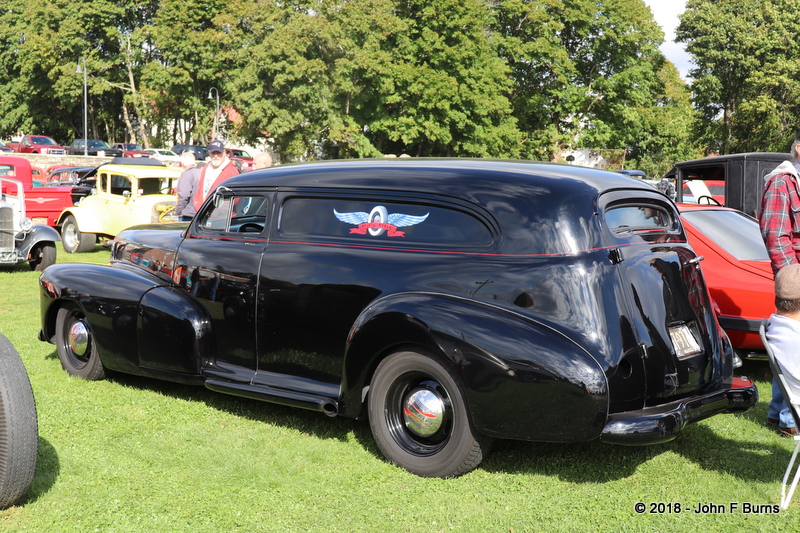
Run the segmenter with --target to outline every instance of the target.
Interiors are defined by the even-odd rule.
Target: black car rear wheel
[[[413,352],[395,352],[381,362],[375,372],[368,394],[368,411],[371,429],[377,445],[388,460],[415,474],[425,477],[455,477],[476,468],[491,447],[492,439],[480,435],[473,429],[463,395],[451,370],[431,356]]]
[[[6,508],[18,502],[28,490],[33,480],[37,458],[38,440],[38,425],[35,402],[29,379],[19,354],[9,340],[0,334],[0,508]]]
[[[94,250],[97,239],[95,233],[85,233],[81,232],[75,219],[72,215],[68,215],[65,219],[61,227],[61,237],[65,251],[69,253],[80,253],[89,252]]]
[[[99,380],[105,377],[104,367],[100,359],[89,322],[81,310],[74,307],[65,307],[58,310],[56,325],[56,345],[58,356],[63,368],[71,375],[80,377],[89,381]]]

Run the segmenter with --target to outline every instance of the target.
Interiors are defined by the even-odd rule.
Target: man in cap
[[[215,190],[225,179],[240,174],[234,163],[229,159],[225,153],[224,144],[219,140],[214,140],[209,143],[207,150],[208,150],[210,161],[201,170],[197,188],[193,196],[192,201],[195,210],[198,210],[207,196]]]
[[[759,221],[762,235],[769,255],[773,272],[776,275],[786,267],[800,263],[800,155],[797,150],[800,145],[800,134],[797,135],[790,149],[792,160],[784,161],[774,170],[765,176],[765,188],[762,199]],[[776,381],[773,380],[772,399],[769,404],[767,423],[771,425],[777,425],[783,434],[797,434],[793,418],[784,400]]]
[[[788,386],[800,390],[800,353],[798,353],[798,339],[800,339],[800,264],[792,264],[781,269],[775,276],[776,312],[769,317],[766,330],[766,337],[772,351],[787,380]],[[787,435],[795,435],[797,429],[793,427],[787,428],[779,427],[780,432]]]

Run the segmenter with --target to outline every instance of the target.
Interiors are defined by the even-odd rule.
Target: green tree
[[[211,140],[215,117],[216,97],[220,96],[220,106],[226,108],[234,104],[235,96],[229,87],[230,79],[229,72],[235,65],[235,51],[248,44],[244,39],[247,34],[242,28],[250,11],[272,4],[264,1],[250,2],[242,0],[162,0],[153,15],[150,26],[143,29],[153,49],[141,74],[143,99],[148,102],[156,138],[165,145],[172,142],[204,144]],[[244,41],[238,43],[231,35],[236,35]]]
[[[247,22],[239,33],[231,37],[241,45],[231,83],[235,96],[235,104],[243,119],[236,132],[250,141],[264,135],[275,139],[278,151],[290,159],[318,158],[323,155],[344,157],[381,155],[365,135],[359,114],[369,112],[371,99],[375,98],[373,79],[378,79],[390,69],[391,57],[381,47],[387,36],[404,28],[392,12],[393,3],[388,0],[367,0],[333,3],[296,0],[280,4],[268,2],[254,4],[246,15]]]
[[[388,0],[362,0],[335,3],[300,2],[260,5],[247,26],[254,30],[242,47],[235,83],[238,106],[246,120],[240,132],[251,137],[265,133],[274,137],[285,154],[291,157],[358,157],[407,152],[416,155],[438,155],[505,156],[515,154],[518,134],[505,93],[510,90],[506,67],[493,51],[492,39],[486,32],[489,13],[479,1],[430,1],[399,3]]]
[[[645,106],[637,111],[640,122],[638,140],[632,144],[626,164],[626,168],[637,168],[645,171],[648,176],[657,177],[667,173],[675,162],[698,158],[704,155],[690,134],[697,114],[692,105],[691,94],[688,87],[680,78],[678,71],[671,62],[666,61],[656,75],[663,88],[663,93],[654,105]]]
[[[0,129],[6,136],[18,131],[29,133],[47,133],[66,143],[72,136],[82,136],[83,77],[75,72],[79,57],[86,57],[87,65],[92,72],[105,66],[104,53],[115,48],[116,44],[104,31],[114,27],[121,10],[114,3],[101,0],[88,7],[66,2],[52,3],[27,0],[9,0],[0,15],[0,92],[4,95],[0,100]],[[111,103],[105,96],[107,87],[102,84],[95,84],[93,77],[90,86],[90,110],[98,111]],[[99,119],[98,115],[92,114],[92,119]]]
[[[467,0],[423,0],[398,3],[397,14],[408,26],[406,31],[395,33],[388,43],[396,58],[396,66],[391,73],[391,89],[382,93],[378,105],[389,112],[384,117],[369,124],[378,146],[390,145],[389,152],[409,152],[413,155],[496,157],[513,157],[519,155],[521,138],[507,95],[512,91],[508,67],[498,55],[497,48],[499,42],[497,34],[488,31],[492,14],[484,2]]]
[[[785,17],[788,24],[797,19],[789,14],[799,11],[785,3],[779,16],[770,0],[689,0],[676,32],[678,42],[684,42],[696,66],[691,72],[694,103],[700,114],[696,127],[697,135],[709,150],[727,154],[753,144],[748,141],[752,127],[759,127],[767,124],[774,126],[781,121],[774,116],[777,100],[771,96],[760,98],[755,86],[768,87],[779,81],[771,75],[760,72],[765,68],[784,70],[790,65],[782,63],[789,45],[797,41],[781,42],[797,36],[785,26],[776,23],[779,17]],[[743,105],[745,113],[737,120],[738,113]],[[758,99],[753,103],[746,103],[752,98]],[[751,118],[742,121],[745,115]]]
[[[505,35],[501,54],[511,67],[514,81],[512,104],[526,138],[526,153],[528,157],[551,159],[564,148],[626,148],[639,141],[641,130],[641,111],[657,104],[663,89],[657,74],[664,60],[658,48],[664,37],[642,0],[582,0],[567,2],[560,0],[501,0],[497,5],[496,31]]]

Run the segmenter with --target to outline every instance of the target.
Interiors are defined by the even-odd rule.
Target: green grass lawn
[[[782,476],[795,443],[764,426],[770,387],[766,362],[747,362],[741,372],[757,380],[762,400],[756,408],[742,415],[723,415],[692,425],[672,443],[648,447],[617,447],[600,443],[557,444],[498,441],[480,468],[458,479],[421,479],[387,463],[378,452],[366,423],[214,393],[204,389],[121,375],[94,383],[68,377],[61,368],[53,345],[38,341],[39,319],[37,273],[22,265],[0,270],[0,330],[15,344],[28,370],[36,399],[39,419],[38,461],[34,483],[25,501],[0,513],[0,529],[10,531],[58,532],[71,531],[223,532],[228,531],[329,532],[723,531],[746,527],[748,531],[792,531],[800,527],[800,494],[788,510],[775,514],[742,513],[742,507],[778,504]],[[93,253],[69,255],[59,247],[58,261],[107,262],[109,252],[98,246]],[[695,506],[708,503],[727,507],[734,501],[739,508],[731,514],[696,514]],[[650,503],[680,504],[682,513],[650,514]],[[648,512],[640,515],[633,510],[636,502],[644,502]]]

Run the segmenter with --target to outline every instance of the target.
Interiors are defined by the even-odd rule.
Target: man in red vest
[[[216,189],[225,179],[240,174],[234,163],[226,156],[223,143],[219,140],[214,140],[209,143],[207,150],[211,161],[202,168],[200,177],[194,194],[192,200],[195,210],[199,210],[206,197]]]

